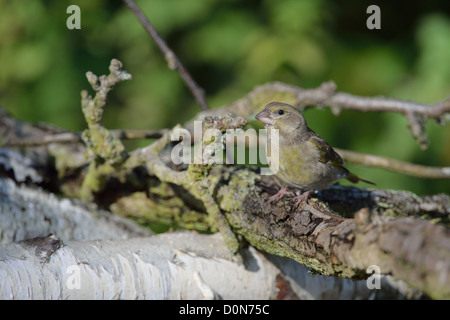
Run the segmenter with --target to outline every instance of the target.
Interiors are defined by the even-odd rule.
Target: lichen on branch
[[[120,135],[103,127],[101,123],[108,93],[117,82],[131,78],[117,60],[112,60],[109,76],[98,77],[89,73],[88,78],[96,93],[94,97],[89,96],[85,90],[82,94],[82,106],[88,128],[81,135],[88,152],[88,166],[77,161],[77,170],[71,170],[82,178],[81,195],[85,200],[91,200],[118,213],[145,219],[147,223],[163,221],[178,227],[192,228],[202,232],[220,231],[233,253],[237,250],[241,239],[262,251],[294,259],[323,274],[358,278],[367,277],[365,270],[371,264],[379,264],[383,273],[390,273],[436,298],[448,297],[448,248],[444,243],[448,238],[448,225],[450,210],[450,198],[446,195],[421,197],[405,192],[332,186],[320,192],[297,210],[289,197],[275,204],[267,204],[267,197],[277,191],[270,177],[262,177],[256,168],[210,164],[213,154],[206,151],[216,138],[192,140],[201,152],[201,161],[179,166],[169,159],[171,149],[176,141],[172,141],[172,133],[181,126],[160,133],[157,140],[150,145],[128,153],[120,140]],[[311,103],[327,104],[326,96],[341,97],[328,86],[309,90],[272,86],[263,86],[232,105],[202,113],[198,119],[202,120],[202,139],[206,129],[212,129],[226,135],[228,129],[242,128],[250,116],[268,100],[285,100],[297,105]],[[66,158],[71,158],[70,152],[79,155],[79,149],[67,150]],[[80,178],[73,180],[73,186],[80,182]],[[68,176],[58,171],[59,178]]]
[[[111,74],[98,77],[90,71],[86,75],[89,82],[96,93],[94,97],[90,96],[84,89],[81,94],[82,98],[81,102],[81,106],[88,128],[83,132],[81,137],[87,148],[88,156],[91,160],[81,187],[81,197],[85,200],[92,200],[94,193],[101,191],[107,179],[126,159],[128,155],[122,142],[113,134],[101,125],[102,117],[106,103],[108,92],[117,84],[122,81],[131,79],[131,75],[122,69],[122,63],[116,59],[112,59],[109,68]]]

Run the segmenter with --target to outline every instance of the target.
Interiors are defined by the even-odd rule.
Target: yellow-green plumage
[[[276,175],[280,180],[290,187],[298,188],[304,191],[319,190],[327,188],[330,183],[342,178],[346,178],[354,183],[361,181],[373,184],[371,182],[364,180],[349,172],[343,165],[344,163],[342,159],[332,148],[326,141],[308,127],[304,118],[300,111],[294,107],[290,105],[278,102],[271,102],[255,117],[265,124],[266,129],[278,129],[278,145],[274,145],[277,139],[272,139],[271,134],[271,130],[267,130],[268,137],[267,146],[268,159],[271,165],[277,164],[278,170]],[[274,150],[278,149],[278,159],[276,154],[271,154],[270,146],[275,147]]]

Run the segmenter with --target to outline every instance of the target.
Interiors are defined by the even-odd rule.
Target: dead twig
[[[430,105],[397,99],[382,97],[364,97],[342,92],[337,92],[337,86],[332,80],[321,84],[319,87],[311,89],[305,89],[279,82],[269,83],[258,87],[254,89],[259,95],[263,91],[276,91],[282,93],[292,93],[297,99],[297,105],[305,107],[318,106],[330,106],[335,114],[342,109],[366,112],[395,112],[403,114],[406,116],[412,113],[418,115],[428,118],[440,119],[450,112],[450,97],[441,102]]]
[[[43,136],[42,137],[17,139],[6,141],[3,145],[3,147],[11,147],[34,146],[45,145],[53,143],[71,143],[82,142],[82,137],[81,139],[82,132],[63,132],[65,133],[60,133]],[[167,129],[141,130],[125,129],[127,130],[109,130],[115,138],[123,140],[144,139],[150,139],[159,138],[170,130]]]
[[[346,162],[348,162],[368,167],[376,167],[416,177],[431,179],[446,179],[450,178],[450,167],[436,167],[420,165],[380,156],[352,151],[338,148],[334,148]],[[71,143],[82,142],[81,136],[82,132],[66,132],[48,135],[9,140],[4,142],[3,147],[11,147],[40,146],[55,143]],[[118,139],[124,140],[160,138],[169,131],[169,129],[139,130],[133,130],[128,129],[124,130],[110,130],[113,136]],[[237,141],[238,146],[243,144],[247,147],[257,147],[246,143],[245,139],[239,139],[239,135]],[[259,143],[264,145],[264,137],[259,136]]]
[[[168,63],[170,69],[174,70],[176,69],[190,90],[199,105],[201,109],[205,111],[209,109],[208,105],[206,101],[204,91],[194,80],[178,58],[175,54],[169,47],[159,34],[155,28],[144,14],[135,3],[133,0],[123,0],[124,2],[138,19],[148,33],[156,43],[159,48],[164,55],[165,58]]]
[[[335,149],[342,157],[345,160],[352,163],[365,166],[382,168],[388,170],[405,174],[422,178],[434,178],[439,179],[446,178],[450,178],[450,167],[433,167],[414,164],[393,159],[390,158],[373,155],[335,148]]]
[[[244,97],[231,104],[219,109],[212,110],[207,114],[223,114],[231,112],[242,117],[252,116],[256,112],[260,111],[267,103],[274,101],[279,101],[291,104],[301,108],[318,107],[330,107],[334,114],[338,115],[342,109],[359,111],[364,112],[394,112],[403,114],[407,119],[409,123],[409,130],[422,149],[427,149],[428,143],[425,131],[425,124],[428,119],[435,119],[439,124],[444,125],[450,118],[450,97],[445,100],[431,105],[423,104],[397,99],[381,97],[365,97],[357,96],[342,92],[337,92],[337,87],[334,82],[329,81],[321,84],[318,88],[306,89],[279,82],[268,83],[257,87]]]

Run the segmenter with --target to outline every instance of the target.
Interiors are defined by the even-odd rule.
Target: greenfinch
[[[344,178],[354,183],[361,181],[371,184],[375,184],[353,174],[343,166],[344,161],[322,137],[309,128],[301,112],[293,106],[279,102],[271,102],[261,112],[256,115],[256,119],[264,123],[267,130],[267,157],[270,164],[277,160],[278,170],[274,175],[290,188],[300,189],[303,193],[295,198],[297,207],[302,201],[306,201],[315,190],[321,190],[326,188],[334,181]],[[288,188],[282,186],[278,193],[269,198],[269,202],[279,201],[287,192]],[[278,158],[270,153],[270,146],[274,146],[277,141]],[[270,129],[278,129],[278,138],[270,140],[272,134]]]

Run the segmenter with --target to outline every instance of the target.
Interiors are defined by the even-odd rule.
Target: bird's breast
[[[314,145],[308,142],[300,143],[289,143],[289,141],[284,141],[280,140],[278,147],[278,158],[272,147],[270,156],[268,158],[271,166],[278,169],[276,176],[280,178],[283,182],[290,186],[306,190],[315,189],[319,190],[327,187],[336,178],[333,173],[335,168],[330,164],[325,164],[320,161],[320,153]]]

